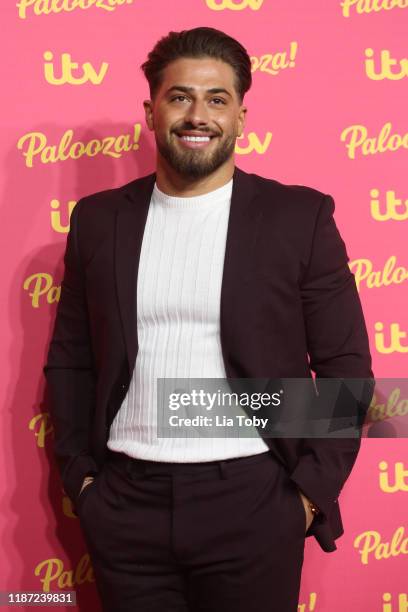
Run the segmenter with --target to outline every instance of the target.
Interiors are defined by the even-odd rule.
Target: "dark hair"
[[[151,99],[155,94],[162,83],[162,71],[169,64],[177,59],[186,57],[195,58],[212,57],[228,63],[233,69],[235,73],[235,88],[241,104],[245,94],[250,88],[252,83],[251,66],[250,58],[246,50],[238,41],[221,31],[210,27],[199,27],[178,32],[170,31],[167,36],[162,37],[148,54],[148,58],[141,66],[149,85]]]

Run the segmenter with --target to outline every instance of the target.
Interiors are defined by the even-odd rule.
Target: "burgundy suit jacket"
[[[235,168],[222,281],[220,327],[223,360],[228,378],[263,378],[275,380],[281,377],[315,378],[361,378],[373,382],[368,338],[361,305],[344,243],[333,219],[334,202],[332,197],[310,187],[286,184]],[[81,198],[72,211],[64,258],[65,269],[52,337],[44,370],[50,398],[50,413],[55,435],[54,449],[64,488],[76,511],[76,502],[85,474],[99,472],[105,460],[110,426],[128,390],[138,351],[137,322],[137,273],[144,229],[156,174],[152,173],[118,188],[103,191]],[[314,537],[325,552],[336,551],[335,540],[344,533],[338,499],[341,490],[356,460],[361,440],[350,438],[265,438],[270,449],[297,485],[321,510],[305,535]],[[370,391],[358,405],[364,412],[371,399]]]

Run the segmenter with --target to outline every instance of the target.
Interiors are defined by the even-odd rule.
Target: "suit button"
[[[126,387],[126,384],[123,384],[122,382],[121,387],[123,389],[127,388]]]

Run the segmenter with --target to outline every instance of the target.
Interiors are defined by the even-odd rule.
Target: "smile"
[[[177,134],[178,139],[182,142],[184,147],[191,148],[203,148],[207,146],[210,142],[214,136],[197,136],[181,135]]]

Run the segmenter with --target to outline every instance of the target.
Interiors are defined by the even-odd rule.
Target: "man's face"
[[[173,170],[183,177],[196,178],[208,176],[233,157],[236,138],[242,134],[246,109],[240,102],[234,86],[234,71],[230,65],[220,60],[207,58],[181,58],[170,63],[163,71],[162,82],[153,101],[144,101],[148,128],[154,131],[157,148],[159,153]]]

